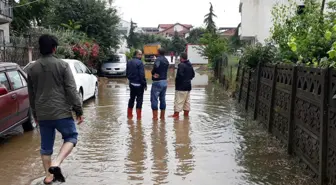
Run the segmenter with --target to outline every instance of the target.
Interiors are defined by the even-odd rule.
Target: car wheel
[[[94,97],[97,97],[99,92],[98,86],[97,82],[95,86]]]
[[[84,101],[83,94],[83,93],[82,90],[79,91],[79,95],[81,99],[82,105]]]
[[[25,132],[26,131],[30,131],[34,130],[37,126],[37,124],[33,116],[32,110],[30,109],[28,113],[28,120],[26,122],[22,124],[22,126]]]

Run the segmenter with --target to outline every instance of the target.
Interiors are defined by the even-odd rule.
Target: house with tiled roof
[[[190,32],[193,27],[193,26],[189,24],[184,24],[177,23],[173,24],[159,24],[158,27],[159,32],[156,33],[163,36],[170,38],[174,36],[175,32],[177,32],[179,36],[184,37]]]
[[[236,27],[221,27],[218,29],[221,36],[228,38],[234,36],[235,33],[237,29]]]

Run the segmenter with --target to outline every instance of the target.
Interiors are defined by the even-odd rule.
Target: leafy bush
[[[261,64],[270,63],[275,63],[277,60],[276,55],[277,57],[277,51],[276,47],[270,44],[268,44],[264,46],[262,44],[258,43],[256,45],[252,45],[245,47],[243,54],[240,60],[243,65],[252,68],[256,68],[259,62]]]
[[[98,62],[103,60],[106,58],[105,54],[100,51],[100,46],[92,40],[87,37],[87,35],[81,32],[70,30],[56,29],[58,30],[50,29],[46,29],[43,28],[39,29],[35,29],[31,31],[32,43],[33,47],[39,48],[38,42],[38,38],[43,34],[48,34],[53,35],[58,38],[59,46],[57,49],[56,55],[60,58],[78,59],[86,64],[91,66]]]
[[[127,51],[126,54],[125,54],[127,58],[127,60],[131,60],[133,57],[133,55],[136,49],[135,48],[131,48],[128,53]]]
[[[272,12],[273,16],[273,24],[271,40],[279,47],[279,55],[286,61],[302,63],[309,65],[313,64],[316,66],[327,61],[331,62],[328,53],[332,47],[336,37],[332,36],[331,32],[335,24],[336,11],[335,0],[332,0],[328,5],[330,10],[323,14],[321,14],[321,5],[320,1],[312,0],[304,0],[305,8],[301,14],[297,14],[297,4],[292,0],[290,0],[289,5],[280,4],[274,7]]]
[[[218,61],[222,58],[223,54],[228,52],[229,50],[229,43],[227,39],[220,37],[217,33],[215,34],[207,32],[208,33],[203,34],[201,38],[200,39],[200,43],[202,44],[199,48],[199,50],[200,54],[208,59],[209,59],[209,64],[213,66],[215,65],[216,61]]]

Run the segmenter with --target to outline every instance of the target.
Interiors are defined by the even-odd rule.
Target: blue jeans
[[[77,143],[77,138],[78,134],[76,128],[73,118],[63,118],[65,119],[53,120],[45,120],[39,121],[40,132],[41,138],[41,149],[40,151],[41,155],[51,155],[53,154],[53,150],[55,138],[56,130],[60,132],[65,143],[69,142],[74,144],[74,147]]]
[[[158,110],[158,98],[160,101],[160,110],[165,110],[166,108],[166,92],[168,83],[167,80],[160,80],[162,81],[157,81],[153,82],[151,90],[151,104],[152,110]]]

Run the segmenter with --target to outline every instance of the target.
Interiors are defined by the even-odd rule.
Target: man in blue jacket
[[[133,117],[133,110],[135,99],[136,101],[136,107],[137,119],[140,120],[141,118],[141,112],[142,108],[144,91],[147,90],[147,84],[145,76],[145,72],[143,63],[141,60],[142,56],[142,52],[140,50],[136,50],[134,53],[133,58],[131,61],[127,62],[126,74],[129,81],[130,93],[130,99],[129,99],[127,115],[128,119],[132,119]]]
[[[188,58],[186,53],[181,53],[180,55],[180,59],[181,63],[178,66],[175,82],[175,90],[174,111],[174,115],[172,115],[172,117],[177,118],[179,117],[179,113],[183,111],[184,111],[184,116],[187,117],[189,116],[190,106],[190,92],[192,88],[191,80],[195,77],[195,73],[193,68]]]
[[[158,98],[160,101],[160,112],[161,110],[160,119],[164,120],[165,116],[166,104],[166,98],[165,100],[168,82],[167,81],[167,76],[169,65],[169,63],[165,56],[165,50],[162,48],[158,49],[159,55],[155,61],[152,71],[152,82],[153,80],[151,91],[151,105],[153,113],[153,120],[158,120]]]

